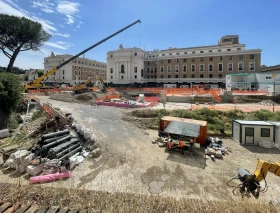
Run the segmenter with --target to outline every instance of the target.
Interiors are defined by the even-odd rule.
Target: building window
[[[64,80],[64,75],[63,78]]]
[[[261,128],[261,137],[270,137],[270,129],[268,128]]]
[[[151,73],[153,73],[153,68],[149,68],[151,69]]]
[[[205,51],[200,51],[200,53],[203,53]]]
[[[221,49],[218,49],[218,52],[221,52]]]
[[[192,73],[191,78],[195,78],[195,74],[193,74]]]
[[[243,71],[243,62],[239,62],[238,65],[238,69],[239,71]]]
[[[121,79],[125,78],[123,77],[125,76],[121,76]]]
[[[228,63],[228,70],[230,73],[233,69],[233,64],[232,63]]]
[[[135,75],[134,78],[137,79],[137,75]]]
[[[125,72],[125,68],[123,64],[121,66],[121,73],[124,73]]]
[[[221,56],[219,56],[218,60],[219,58],[219,61],[222,61],[223,57]]]
[[[142,79],[144,75],[144,72],[142,68],[141,70],[141,75]]]
[[[162,78],[163,78],[163,75],[159,76]]]
[[[110,58],[113,58],[113,55],[110,55]]]
[[[160,68],[160,72],[164,72],[164,67],[162,65]]]
[[[251,54],[250,57],[250,59],[254,59],[254,54]]]
[[[110,72],[112,75],[113,71],[113,68],[110,68]]]
[[[191,68],[192,72],[195,72],[195,65],[193,64],[192,63]]]
[[[212,78],[213,76],[213,74],[209,74],[209,78]]]
[[[171,63],[171,61],[172,60],[168,59],[168,63]]]
[[[187,52],[184,52],[184,54],[187,54]]]
[[[77,71],[75,71],[75,75],[77,75]]]
[[[223,76],[224,75],[220,74],[217,76],[221,79]]]
[[[209,61],[213,61],[213,57],[209,57]]]
[[[113,76],[111,74],[111,79],[113,79]]]
[[[134,72],[137,73],[137,67],[134,67]]]
[[[195,58],[192,58],[192,62],[195,62]]]
[[[149,73],[150,69],[148,67],[147,69],[147,73]]]
[[[209,64],[208,67],[208,71],[211,72],[213,71],[213,64]]]
[[[165,56],[165,54],[162,54],[162,56]]]
[[[272,79],[272,77],[270,76],[266,76],[266,79]]]
[[[157,71],[157,67],[154,68],[156,74]]]
[[[162,60],[160,60],[160,64],[163,64],[164,61]]]
[[[209,50],[209,52],[212,52],[212,50]]]
[[[183,65],[183,71],[186,72],[187,70],[187,65]]]
[[[169,72],[171,72],[171,66],[167,66],[168,73]]]
[[[195,51],[192,51],[192,54],[195,54]]]
[[[171,78],[171,75],[168,75],[168,78]]]
[[[183,62],[186,63],[187,61],[186,57],[185,59],[184,57]]]
[[[176,55],[179,55],[179,53],[176,53]]]
[[[204,58],[200,58],[200,62],[203,62],[204,60]]]
[[[243,55],[239,55],[239,60],[243,60]]]
[[[175,72],[179,72],[179,65],[175,65]]]
[[[186,78],[188,76],[184,74],[183,77],[184,78]]]
[[[200,64],[200,71],[203,72],[204,70],[204,65],[202,64]]]
[[[137,56],[137,53],[134,53],[134,56]]]
[[[221,72],[223,71],[223,64],[219,63],[218,66],[218,71]]]
[[[232,60],[232,56],[228,56],[228,60]]]
[[[204,78],[204,75],[202,74],[200,74],[200,78]]]
[[[173,53],[169,53],[170,57],[172,54]]]
[[[242,48],[237,48],[238,51],[242,50],[240,49]]]
[[[176,59],[176,63],[179,63],[179,59]]]
[[[231,51],[231,49],[227,49],[227,51]]]
[[[63,74],[64,76],[65,72],[63,69]]]
[[[249,62],[249,70],[251,71],[255,70],[255,62]]]
[[[180,76],[176,75],[175,74],[175,78],[178,78]]]

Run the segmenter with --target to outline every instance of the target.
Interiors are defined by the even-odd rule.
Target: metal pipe
[[[62,159],[68,158],[68,157],[73,155],[82,150],[82,146],[79,147],[69,153],[65,155],[60,158],[59,157],[59,161],[64,160]]]
[[[72,146],[56,154],[56,158],[60,158],[61,157],[68,152],[72,150],[73,150],[79,146],[80,146],[80,144],[76,144]]]
[[[67,129],[57,132],[53,133],[51,133],[43,135],[42,134],[42,139],[45,139],[43,140],[47,139],[52,138],[56,136],[60,136],[65,134],[69,134],[71,132]]]
[[[56,147],[50,149],[50,152],[57,153],[63,149],[68,147],[73,144],[77,143],[80,141],[77,139],[72,139],[71,141],[64,143]]]
[[[56,146],[54,145],[58,145],[72,138],[71,137],[70,135],[67,136],[62,138],[58,140],[51,143],[47,144],[41,147],[44,149],[46,149]]]
[[[66,136],[67,135],[63,135],[56,137],[48,139],[47,138],[44,142],[43,140],[43,144],[48,144],[52,142],[56,141]]]

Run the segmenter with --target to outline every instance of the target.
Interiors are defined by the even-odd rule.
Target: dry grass
[[[66,207],[77,209],[91,209],[98,210],[102,212],[164,212],[168,213],[181,212],[216,213],[221,212],[255,213],[277,212],[274,207],[266,203],[258,203],[249,201],[249,200],[236,202],[232,201],[225,202],[219,201],[206,201],[191,199],[176,199],[171,197],[167,197],[130,194],[128,193],[111,193],[96,191],[92,191],[81,189],[63,189],[34,185],[16,187],[12,190],[4,197],[8,197],[10,201],[15,202],[19,200],[21,203],[34,202],[42,206],[48,206],[52,205],[62,207],[68,206]]]

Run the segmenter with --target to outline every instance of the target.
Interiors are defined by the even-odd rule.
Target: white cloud
[[[44,45],[52,47],[59,49],[61,49],[65,50],[72,46],[72,44],[65,42],[60,41],[56,42],[45,42]]]
[[[79,24],[83,24],[82,20],[81,22],[80,20]]]
[[[56,9],[59,13],[66,15],[67,18],[65,19],[67,24],[73,24],[75,20],[74,17],[75,14],[79,12],[79,9],[78,9],[80,5],[78,2],[63,1],[59,1],[57,6]]]
[[[53,23],[47,20],[36,16],[21,8],[15,3],[11,0],[5,0],[0,0],[0,13],[11,15],[13,15],[21,17],[25,17],[38,22],[43,26],[44,30],[51,34],[68,38],[70,36],[69,34],[65,34],[57,33],[57,29],[55,28]]]
[[[80,28],[80,24],[76,26],[76,28]]]
[[[54,13],[54,12],[53,8],[54,4],[49,2],[45,0],[46,1],[33,1],[33,6],[31,6],[35,8],[39,8],[43,11],[47,13]]]
[[[61,27],[64,28],[64,25],[60,24]]]
[[[64,20],[68,21],[65,23],[69,24],[73,24],[74,22],[74,18],[70,15],[66,15],[67,19]]]

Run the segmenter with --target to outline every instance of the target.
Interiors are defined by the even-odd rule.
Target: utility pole
[[[274,111],[274,104],[275,90],[275,80],[274,78],[273,87],[273,113]]]

